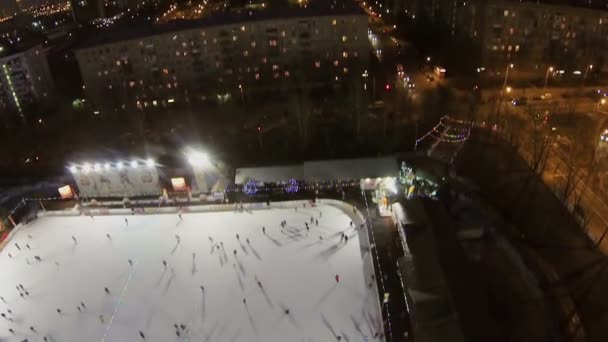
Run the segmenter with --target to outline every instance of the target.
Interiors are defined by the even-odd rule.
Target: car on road
[[[512,102],[513,106],[516,106],[527,105],[527,98],[525,97],[517,97],[519,98],[515,98]]]

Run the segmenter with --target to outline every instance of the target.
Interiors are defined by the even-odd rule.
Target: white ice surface
[[[376,286],[369,288],[371,273],[370,255],[359,247],[369,245],[363,231],[348,228],[352,217],[334,206],[321,205],[314,208],[275,209],[244,212],[187,213],[180,224],[175,214],[129,216],[127,227],[123,216],[69,217],[43,217],[20,229],[0,253],[0,294],[7,302],[0,302],[0,313],[12,309],[13,322],[0,318],[0,341],[42,341],[45,335],[52,341],[111,341],[140,341],[138,331],[143,331],[147,341],[261,341],[265,342],[336,341],[335,333],[343,336],[342,341],[381,341],[372,336],[381,329],[381,317]],[[304,223],[312,216],[319,219],[319,226],[311,225],[307,234]],[[174,323],[187,325],[187,331],[177,338]],[[213,248],[209,237],[223,242],[225,252]],[[348,244],[338,246],[342,230],[350,236]],[[30,294],[22,299],[16,287],[21,283]],[[82,300],[87,306],[81,314],[76,308]],[[289,226],[282,232],[279,222],[284,219]],[[256,276],[262,282],[263,290],[257,285]],[[36,262],[33,256],[41,256],[42,262]],[[175,234],[180,235],[181,243],[177,244]],[[162,263],[164,259],[168,264],[166,272]],[[77,238],[78,244],[73,244],[72,235]],[[111,289],[109,295],[104,292],[104,287]],[[266,226],[266,237],[262,232],[262,226]],[[30,325],[36,329],[36,333],[29,331]],[[7,332],[12,326],[15,336]],[[336,274],[341,276],[338,284],[335,279]],[[289,307],[289,316],[283,312]]]

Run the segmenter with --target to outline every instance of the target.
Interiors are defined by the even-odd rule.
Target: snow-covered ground
[[[335,341],[340,335],[342,341],[381,341],[382,323],[375,280],[371,280],[372,271],[367,238],[364,230],[349,228],[353,218],[357,227],[361,223],[352,212],[329,204],[303,208],[301,203],[293,203],[299,208],[275,208],[241,212],[183,213],[181,222],[176,214],[138,215],[43,217],[21,228],[0,252],[0,295],[6,302],[0,301],[0,312],[7,314],[7,319],[0,318],[0,341],[42,341],[45,335],[49,341],[140,341],[139,331],[144,333],[146,341],[262,341],[266,342]],[[342,231],[350,237],[348,243],[339,243]],[[173,324],[186,325],[179,337]],[[287,227],[282,229],[280,223],[287,220]],[[310,225],[311,217],[319,221]],[[308,233],[304,222],[311,226]],[[82,301],[86,307],[77,308]]]

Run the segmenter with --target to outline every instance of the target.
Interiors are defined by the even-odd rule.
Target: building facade
[[[99,18],[105,17],[105,4],[104,0],[70,0],[70,2],[73,20],[77,23],[81,25],[85,25],[89,23],[93,20]]]
[[[459,14],[459,18],[471,18],[464,20],[457,20],[458,28],[477,41],[481,49],[482,67],[488,70],[504,70],[506,66],[512,63],[520,70],[544,70],[551,65],[557,70],[577,73],[584,72],[589,65],[595,65],[595,71],[606,68],[605,62],[608,55],[608,11],[596,10],[580,7],[522,2],[492,1],[471,1]]]
[[[16,0],[3,0],[1,5],[0,8],[0,17],[7,17],[12,16],[18,13],[19,12],[19,8],[18,4]]]
[[[24,121],[29,108],[50,102],[54,91],[54,83],[49,68],[46,56],[42,45],[37,45],[19,52],[5,54],[4,56],[0,57],[0,112],[5,120],[12,120],[15,116]]]
[[[89,46],[76,51],[76,57],[79,64],[87,97],[94,106],[117,109],[165,106],[175,103],[188,103],[213,99],[225,100],[224,96],[242,97],[255,91],[280,87],[296,87],[303,84],[326,81],[328,77],[335,80],[353,75],[362,76],[358,66],[367,65],[370,51],[367,36],[367,16],[358,13],[354,14],[311,16],[295,16],[265,20],[236,21],[214,24],[198,24],[186,29],[171,29],[161,33]]]

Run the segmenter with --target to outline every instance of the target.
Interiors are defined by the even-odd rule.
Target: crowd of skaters
[[[304,222],[307,232],[310,232],[310,228],[313,224],[318,227],[319,225],[319,218],[323,218],[320,210],[318,219],[313,216],[310,217],[310,226],[307,219]],[[187,325],[175,323],[174,326],[176,335],[180,337],[188,332]],[[14,318],[13,311],[7,308],[6,312],[0,312],[0,317],[14,323]],[[22,284],[17,284],[16,288],[21,298],[29,297],[30,293]],[[347,230],[340,233],[340,240],[339,244],[346,244],[348,240]],[[78,312],[83,313],[86,309],[85,302],[81,301],[76,307]],[[210,235],[209,239],[218,249],[223,248],[223,241],[215,242]],[[99,314],[98,318],[101,324],[105,324],[106,320],[104,314]],[[280,224],[281,230],[287,228],[287,220],[281,220]],[[144,341],[146,337],[144,331],[138,330],[138,335]],[[29,329],[33,334],[39,334],[34,326],[30,324]],[[183,219],[181,209],[177,215],[179,224]],[[259,288],[263,290],[262,282],[256,277],[256,282]],[[375,280],[372,273],[371,279],[368,285],[371,289]],[[335,274],[334,278],[336,283],[340,283],[340,274]],[[78,245],[78,239],[72,235],[71,238],[74,245]],[[110,295],[111,291],[108,287],[104,287],[104,291],[106,295]],[[290,309],[286,307],[282,311],[286,315],[290,315]],[[178,245],[181,242],[181,238],[177,233],[175,237]],[[161,260],[165,271],[167,267],[167,260]],[[200,285],[201,293],[205,296],[205,289],[204,285]],[[64,313],[60,307],[56,309],[57,314],[61,315]],[[9,328],[8,332],[13,335],[17,334],[13,328]],[[351,220],[348,229],[356,228]],[[266,227],[262,225],[262,234],[266,234]],[[107,240],[112,240],[111,234],[106,233]],[[18,251],[22,250],[18,243],[14,244]],[[39,262],[43,260],[38,256],[34,256],[35,260]],[[129,266],[133,267],[133,263],[132,259],[128,259]],[[49,336],[44,335],[43,341],[49,341]],[[245,296],[242,300],[244,305],[248,305]],[[124,218],[125,226],[129,225],[128,219]],[[5,298],[0,296],[2,303],[6,304]],[[245,242],[250,246],[250,240],[246,237]],[[237,241],[241,242],[238,232],[236,236]],[[28,338],[24,338],[21,342],[29,342]],[[28,250],[31,250],[29,243],[25,245]],[[364,228],[365,224],[361,222],[360,229]],[[336,335],[337,340],[341,340],[342,336]],[[237,255],[236,248],[233,253],[236,258]],[[356,213],[356,208],[353,206],[353,213]],[[9,258],[12,258],[11,253],[8,253]],[[28,234],[28,238],[32,239],[31,235]],[[59,267],[59,262],[54,263]],[[94,220],[93,214],[90,219]],[[322,233],[319,238],[322,240]],[[298,208],[293,208],[297,212]],[[305,203],[302,207],[306,207]]]

